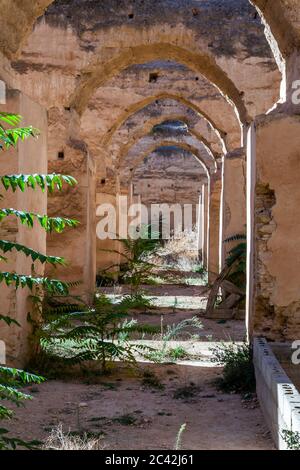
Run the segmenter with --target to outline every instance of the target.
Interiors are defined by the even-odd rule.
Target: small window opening
[[[157,82],[158,78],[158,73],[154,72],[153,72],[149,74],[149,83],[153,83]]]
[[[128,14],[128,18],[131,19],[135,18],[134,17],[134,15],[135,14],[132,13]]]
[[[58,160],[64,160],[65,157],[64,152],[65,151],[59,151],[57,156]]]
[[[105,185],[106,181],[105,179],[101,179],[101,185]]]

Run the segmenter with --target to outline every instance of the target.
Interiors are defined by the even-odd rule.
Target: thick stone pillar
[[[220,269],[219,252],[220,254],[220,222],[221,200],[221,192],[222,186],[221,169],[219,168],[216,173],[211,175],[209,191],[209,202],[208,233],[208,279],[209,283],[213,283],[219,273]]]
[[[198,249],[199,257],[202,261],[202,253],[203,241],[204,217],[204,213],[202,199],[202,187],[200,192],[198,201],[197,218],[196,222],[197,226],[198,238]]]
[[[63,148],[49,148],[49,172],[68,174],[76,178],[78,184],[75,188],[65,187],[61,193],[55,193],[48,198],[48,213],[53,216],[58,215],[78,220],[80,224],[75,228],[66,230],[61,234],[49,234],[47,238],[47,246],[49,254],[64,257],[68,263],[66,267],[60,267],[53,269],[50,265],[47,269],[48,275],[58,277],[67,282],[81,281],[77,288],[73,288],[74,292],[87,298],[91,298],[95,288],[96,265],[95,261],[96,241],[96,218],[95,214],[96,192],[96,177],[95,166],[85,142],[68,137]],[[52,142],[55,141],[51,135]]]
[[[0,110],[19,114],[23,116],[22,126],[32,125],[40,130],[40,135],[38,139],[29,139],[20,143],[16,149],[1,153],[1,174],[39,173],[43,174],[47,173],[47,111],[17,90],[9,90],[7,94],[7,103],[0,106]],[[7,353],[7,364],[23,368],[30,356],[30,325],[27,320],[28,313],[32,311],[32,304],[29,299],[30,292],[27,288],[15,290],[14,286],[8,287],[1,283],[1,314],[10,316],[19,322],[20,327],[14,326],[7,327],[1,321],[0,330],[0,340],[5,340]],[[35,250],[46,253],[46,234],[38,224],[34,223],[34,228],[30,229],[24,226],[12,216],[4,220],[0,225],[0,238],[23,244]],[[0,191],[4,197],[0,202],[2,208],[13,208],[43,214],[47,214],[47,194],[38,189],[34,190],[29,189],[24,192]],[[8,255],[8,263],[2,263],[2,271],[14,271],[19,274],[31,275],[32,260],[19,253],[14,252]],[[44,266],[35,263],[35,275],[44,275]]]
[[[251,166],[248,177],[252,167],[252,183],[248,203],[248,209],[251,215],[253,228],[251,245],[248,253],[249,264],[253,268],[249,273],[248,303],[247,301],[249,334],[263,335],[271,340],[300,339],[300,296],[299,283],[300,261],[300,188],[299,154],[300,144],[300,116],[281,113],[275,111],[268,115],[257,118],[249,136],[250,141],[248,158]]]
[[[208,195],[208,184],[203,184],[201,188],[201,193],[199,197],[199,219],[198,223],[199,239],[199,250],[201,257],[202,264],[207,270],[208,252],[208,204],[209,200]]]
[[[222,228],[220,262],[221,260],[221,268],[223,268],[227,255],[230,250],[237,242],[224,243],[224,240],[237,234],[246,234],[246,163],[245,150],[241,148],[226,154],[224,158],[222,193]]]
[[[118,223],[117,219],[118,215],[118,210],[117,195],[114,195],[106,193],[97,193],[96,200],[96,220],[97,225],[103,217],[109,216],[113,222],[110,228],[104,228],[105,231],[111,231],[112,233],[104,239],[101,239],[99,232],[99,225],[97,229],[96,254],[96,271],[99,276],[103,270],[108,270],[112,272],[117,272],[120,262],[120,255],[114,252],[119,249],[119,242],[116,240],[118,227]]]

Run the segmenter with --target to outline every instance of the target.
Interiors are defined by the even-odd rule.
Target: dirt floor
[[[245,336],[245,322],[237,320],[212,320],[203,318],[199,305],[207,296],[207,287],[191,286],[165,285],[161,286],[143,286],[148,296],[156,296],[156,307],[145,311],[133,312],[132,316],[140,323],[158,327],[158,333],[144,336],[142,340],[150,340],[152,346],[159,349],[161,341],[160,330],[195,316],[202,322],[202,328],[192,337],[188,334],[176,337],[177,344],[168,343],[168,347],[181,345],[190,355],[180,364],[169,363],[161,364],[139,363],[138,370],[129,369],[117,362],[112,374],[105,376],[90,371],[75,379],[49,380],[41,385],[30,386],[26,389],[34,398],[17,411],[16,416],[8,425],[13,435],[26,440],[37,439],[45,442],[53,429],[61,425],[64,432],[82,436],[85,432],[90,439],[99,439],[101,448],[109,450],[174,449],[177,435],[183,424],[187,425],[182,434],[181,448],[187,450],[265,450],[274,448],[255,396],[243,397],[237,394],[226,394],[217,390],[214,382],[223,370],[211,363],[211,344],[222,341],[243,341]],[[106,294],[121,296],[129,291],[123,286],[116,288],[103,288],[99,290]]]
[[[208,286],[188,286],[180,284],[166,284],[164,285],[142,285],[141,288],[147,295],[170,296],[195,296],[193,297],[201,296],[205,296],[209,291]],[[106,294],[113,293],[125,294],[130,292],[130,288],[125,285],[120,285],[116,287],[108,287],[98,288],[98,290]]]
[[[231,341],[244,341],[245,337],[245,322],[240,320],[226,320],[226,321],[206,319],[200,317],[199,320],[201,321],[203,328],[198,331],[199,341],[218,341],[222,342]],[[163,322],[163,326],[177,324],[183,320],[192,318],[195,314],[194,310],[181,311],[174,313],[164,313],[163,315],[147,313],[141,313],[133,314],[132,318],[136,319],[141,325],[145,324],[154,326],[160,324],[162,316]]]
[[[158,307],[152,311],[150,310],[143,312],[135,313],[131,316],[141,324],[156,325],[160,325],[162,320],[164,326],[176,324],[185,319],[198,316],[203,325],[202,329],[199,333],[199,340],[208,341],[241,341],[245,340],[246,331],[245,328],[245,321],[241,320],[217,320],[207,319],[203,317],[204,311],[199,308],[200,304],[206,301],[208,293],[208,288],[204,286],[190,286],[190,287],[179,285],[151,286],[144,285],[142,288]],[[129,287],[120,285],[117,289],[112,287],[100,288],[99,292],[112,295],[123,295],[129,293]],[[176,299],[176,305],[174,305],[174,299]]]
[[[9,424],[13,434],[25,439],[46,439],[52,429],[61,423],[64,430],[76,433],[88,432],[90,436],[101,437],[101,446],[106,450],[174,449],[176,436],[181,426],[186,423],[186,429],[182,435],[182,449],[191,450],[202,449],[225,450],[264,450],[274,448],[255,397],[247,400],[236,394],[225,394],[217,391],[212,382],[221,372],[221,368],[144,364],[138,375],[121,368],[108,377],[89,375],[81,381],[49,381],[39,386],[33,386],[26,388],[33,396],[33,400],[27,402],[25,407],[17,410],[17,417]],[[143,373],[146,369],[146,380]]]

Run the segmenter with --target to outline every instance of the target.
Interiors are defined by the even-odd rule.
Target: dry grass
[[[49,436],[45,442],[43,446],[44,450],[98,450],[103,450],[103,445],[101,445],[101,439],[97,438],[88,438],[87,435],[83,435],[83,437],[73,435],[69,432],[64,432],[61,423],[58,426],[54,428]]]
[[[165,242],[164,246],[156,253],[155,257],[159,263],[168,265],[177,270],[187,272],[193,271],[196,266],[199,265],[198,240],[198,235],[197,230],[192,229],[183,232],[176,236],[174,236]]]

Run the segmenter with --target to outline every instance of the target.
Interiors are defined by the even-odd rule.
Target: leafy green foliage
[[[29,395],[19,389],[30,383],[40,384],[44,379],[39,376],[20,370],[0,365],[0,420],[12,418],[14,413],[4,403],[8,401],[20,407],[24,400],[32,399]],[[18,190],[24,191],[28,188],[35,189],[39,187],[42,191],[52,192],[56,189],[61,190],[64,182],[73,187],[77,181],[70,176],[51,174],[53,175],[24,175],[8,175],[0,176],[0,183],[6,192],[10,189],[14,192]],[[33,291],[36,287],[41,286],[49,293],[67,294],[68,290],[68,285],[60,281],[40,276],[36,277],[9,272],[0,272],[0,283],[4,282],[7,286],[14,285],[16,289],[26,287]],[[54,231],[61,232],[67,227],[74,227],[78,224],[74,220],[57,217],[53,218],[47,216],[10,208],[8,209],[0,209],[0,223],[7,217],[12,215],[18,218],[24,226],[26,224],[29,228],[33,227],[35,218],[46,232]],[[31,137],[36,137],[39,132],[31,126],[22,128],[14,127],[21,122],[21,116],[9,113],[0,112],[0,121],[14,128],[6,128],[0,123],[0,148],[4,150],[16,146],[19,141]],[[32,262],[49,263],[55,266],[66,264],[62,258],[46,255],[20,244],[5,240],[0,240],[0,249],[4,254],[15,251],[22,253],[25,257],[30,258]],[[6,428],[0,428],[0,450],[13,450],[19,447],[30,449],[36,448],[40,444],[36,441],[25,442],[20,439],[9,436]],[[4,322],[9,326],[13,325],[20,326],[16,320],[4,315],[0,315],[0,321]],[[6,261],[6,257],[0,255],[0,261]]]
[[[31,126],[27,127],[7,129],[0,123],[0,148],[4,148],[8,149],[10,147],[15,147],[19,140],[24,140],[29,137],[36,137],[39,133],[39,131]],[[8,113],[0,112],[0,120],[11,126],[17,126],[23,118],[19,115]]]
[[[282,437],[285,442],[287,445],[288,450],[300,450],[300,433],[295,431],[287,430],[286,429],[282,431]]]
[[[22,252],[26,257],[30,257],[33,262],[38,261],[43,264],[48,263],[54,265],[65,265],[65,261],[62,257],[48,256],[34,250],[23,245],[18,243],[14,243],[6,240],[0,240],[0,249],[3,253],[12,252],[14,249],[18,252]]]
[[[55,189],[61,190],[64,182],[72,187],[76,184],[76,180],[70,176],[53,174],[49,175],[42,175],[38,174],[26,175],[18,174],[20,175],[5,175],[0,177],[0,181],[5,191],[10,189],[14,192],[18,189],[23,192],[26,188],[36,189],[38,187],[43,191],[47,190],[52,193]],[[0,223],[8,216],[14,216],[18,218],[22,224],[32,229],[35,219],[42,228],[48,232],[56,231],[60,233],[67,227],[75,227],[78,223],[77,221],[70,219],[58,217],[50,217],[26,211],[17,210],[12,208],[4,208],[0,210]],[[68,289],[67,285],[57,280],[51,280],[47,278],[29,276],[15,273],[5,272],[0,272],[0,283],[4,282],[8,285],[15,284],[15,288],[22,287],[27,287],[32,290],[34,287],[39,285],[51,292],[66,293]],[[48,263],[55,265],[62,265],[66,263],[62,258],[51,256],[41,253],[18,243],[5,240],[0,240],[0,249],[4,254],[15,250],[30,258],[33,262],[38,261],[43,264]],[[18,141],[33,136],[37,136],[39,132],[32,127],[7,129],[0,123],[0,148],[5,149],[11,147],[15,147]],[[21,121],[21,116],[9,113],[1,113],[0,114],[0,121],[2,121],[10,126],[17,126]],[[0,261],[6,261],[6,257],[0,254]]]
[[[17,406],[21,406],[24,400],[30,400],[31,396],[21,391],[20,388],[30,383],[40,384],[44,380],[42,377],[19,370],[18,369],[5,367],[0,365],[0,420],[5,419],[11,419],[14,415],[13,411],[2,403],[6,401],[9,401]],[[20,439],[12,438],[7,435],[8,431],[4,428],[0,428],[0,450],[16,449],[18,447],[24,447],[30,449],[37,447],[38,443],[37,441],[25,442]]]
[[[26,174],[14,175],[5,175],[0,177],[0,181],[7,192],[10,187],[14,193],[19,188],[23,193],[27,187],[28,188],[35,189],[39,187],[43,192],[47,189],[51,193],[55,190],[62,190],[63,186],[63,183],[67,183],[71,187],[76,185],[77,181],[71,176],[56,174],[54,173],[46,175],[40,174],[32,174],[24,175]]]
[[[159,350],[150,351],[150,353],[146,353],[145,357],[150,360],[158,363],[163,362],[169,360],[176,360],[182,358],[183,353],[187,358],[187,354],[184,348],[168,348],[168,343],[169,341],[177,339],[179,335],[185,335],[190,338],[195,332],[197,332],[204,327],[197,317],[192,318],[183,320],[177,324],[167,325],[166,331],[162,333],[161,337],[163,342],[162,346]]]
[[[159,247],[161,243],[156,233],[152,230],[150,225],[143,225],[139,227],[139,233],[140,237],[136,239],[135,238],[119,239],[123,247],[123,251],[111,250],[103,250],[115,253],[120,254],[125,261],[120,265],[120,269],[117,273],[106,270],[106,275],[112,278],[117,274],[120,283],[129,284],[131,288],[131,294],[134,295],[138,293],[142,284],[147,282],[153,271],[157,266],[147,261],[148,256],[154,253]]]
[[[176,324],[171,325],[167,325],[166,331],[163,336],[163,340],[166,341],[174,340],[184,333],[189,338],[193,336],[192,330],[195,334],[195,330],[197,332],[203,328],[203,324],[199,319],[195,316],[189,319],[185,319]]]
[[[16,326],[20,326],[20,324],[14,319],[8,316],[5,316],[0,314],[0,321],[3,321],[9,326],[13,324],[18,325]]]
[[[59,233],[63,231],[67,227],[75,227],[78,223],[77,221],[70,219],[58,217],[49,217],[46,215],[41,215],[30,212],[21,211],[13,209],[0,209],[0,222],[6,217],[10,215],[14,215],[20,220],[23,225],[27,225],[31,229],[33,227],[35,218],[39,222],[40,226],[48,232],[52,232],[53,230]]]
[[[224,366],[223,371],[223,377],[218,382],[219,387],[226,392],[233,392],[237,393],[246,392],[255,392],[255,376],[252,358],[252,348],[248,343],[238,344],[232,343],[228,344],[222,343],[224,344],[211,349],[214,356],[212,362],[218,363]]]
[[[143,309],[151,309],[152,307],[150,299],[145,297],[142,293],[135,293],[131,295],[127,295],[123,296],[122,300],[122,304],[125,310],[136,309],[140,310]]]
[[[59,280],[52,279],[45,277],[36,277],[24,275],[20,275],[15,273],[7,272],[0,272],[0,283],[4,281],[7,286],[14,284],[16,288],[22,287],[20,288],[28,287],[31,291],[36,286],[41,286],[49,293],[68,294],[68,284],[63,282]]]
[[[168,350],[168,356],[172,359],[176,361],[182,359],[188,358],[189,356],[188,352],[181,346],[177,346]]]
[[[231,268],[226,278],[228,280],[234,284],[238,287],[245,290],[246,286],[246,274],[247,252],[247,246],[246,241],[241,241],[229,251],[225,264]],[[237,234],[225,240],[224,243],[234,242],[232,241],[246,240],[246,236],[243,234]]]
[[[143,332],[143,327],[138,325],[136,320],[128,320],[127,307],[127,302],[115,304],[106,296],[95,294],[93,305],[86,305],[82,304],[77,311],[67,312],[59,312],[57,316],[54,315],[54,309],[51,309],[49,320],[41,334],[41,343],[43,350],[47,353],[57,357],[63,358],[67,364],[77,364],[86,361],[100,361],[104,373],[107,369],[107,363],[117,359],[125,362],[132,363],[136,363],[135,354],[149,349],[148,347],[137,344],[133,344],[130,340],[130,335],[135,332]]]

